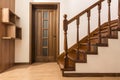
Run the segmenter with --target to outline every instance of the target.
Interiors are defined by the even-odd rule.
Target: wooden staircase
[[[106,23],[101,24],[101,14],[102,2],[106,1],[104,0],[99,0],[99,1],[89,7],[74,17],[69,20],[67,20],[67,15],[64,15],[63,27],[64,31],[64,51],[63,53],[59,55],[57,62],[60,67],[61,71],[62,69],[63,75],[64,77],[64,71],[75,71],[76,69],[76,65],[74,64],[79,63],[87,63],[87,55],[98,55],[98,47],[108,47],[108,39],[118,39],[118,31],[120,31],[120,0],[118,0],[118,19],[114,20],[111,20],[111,7],[110,5],[112,1],[111,0],[107,0],[108,4],[108,21],[104,22]],[[68,49],[67,38],[68,25],[74,21],[76,21],[77,31],[76,30],[77,34],[77,41],[73,46]],[[84,39],[79,40],[79,31],[80,21],[80,17],[85,14],[87,13],[88,21],[87,20],[88,28],[88,35],[83,38]],[[94,31],[90,32],[90,23],[91,11],[94,7],[98,6],[98,29],[97,27]],[[74,76],[76,76],[75,74]],[[78,74],[77,76],[79,76]]]

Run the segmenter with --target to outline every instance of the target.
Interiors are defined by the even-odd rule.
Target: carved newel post
[[[64,65],[65,63],[64,67],[67,68],[68,64],[68,50],[67,37],[68,24],[67,23],[67,15],[65,13],[64,18],[63,24],[64,36],[64,48],[65,58],[65,62]]]

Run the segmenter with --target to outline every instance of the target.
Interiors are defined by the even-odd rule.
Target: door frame
[[[33,15],[33,6],[37,6],[46,5],[56,5],[57,7],[57,29],[56,27],[57,31],[56,40],[57,41],[56,46],[57,47],[56,54],[56,59],[57,61],[57,57],[59,54],[59,29],[60,23],[59,25],[60,21],[60,3],[58,2],[30,2],[29,8],[30,6],[29,10],[30,9],[29,15],[30,14],[29,18],[31,19],[29,19],[30,21],[29,20],[30,24],[28,25],[30,25],[29,30],[29,35],[30,33],[29,38],[29,45],[30,43],[29,50],[29,62],[31,65],[34,61],[33,57],[34,59],[33,54],[34,54],[33,51],[33,47],[32,49],[33,44],[32,46],[33,42],[32,35],[33,29],[32,31],[33,25],[33,17],[32,19]]]

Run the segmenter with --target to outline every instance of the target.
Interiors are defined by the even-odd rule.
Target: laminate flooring
[[[56,62],[52,62],[48,63],[35,63],[31,65],[17,65],[2,73],[0,73],[0,80],[120,80],[120,77],[62,77],[62,74],[59,68],[59,67]]]

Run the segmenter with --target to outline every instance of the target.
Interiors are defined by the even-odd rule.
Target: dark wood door
[[[41,62],[55,61],[56,59],[56,10],[51,10],[53,9],[47,10],[49,9],[41,9],[43,10],[39,9],[36,9],[35,12],[35,61],[43,61]]]

